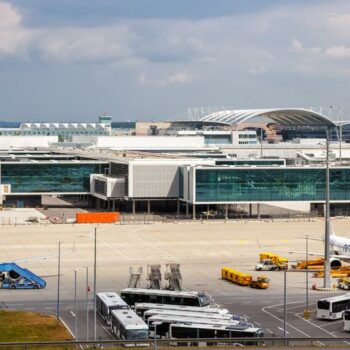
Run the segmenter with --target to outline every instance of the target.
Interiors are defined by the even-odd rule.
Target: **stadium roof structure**
[[[232,109],[222,109],[215,107],[193,107],[175,116],[171,121],[186,122],[192,122],[215,123],[229,125],[236,125],[243,122],[252,121],[252,119],[263,118],[279,124],[283,126],[315,126],[332,127],[336,125],[332,120],[320,113],[312,110],[300,108],[285,108],[263,109],[234,110]]]

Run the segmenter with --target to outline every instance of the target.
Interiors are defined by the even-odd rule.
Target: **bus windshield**
[[[317,303],[317,305],[318,309],[327,310],[329,310],[330,306],[330,302],[326,300],[319,300]]]
[[[126,338],[129,339],[147,339],[148,337],[148,331],[146,330],[127,330],[126,333]]]

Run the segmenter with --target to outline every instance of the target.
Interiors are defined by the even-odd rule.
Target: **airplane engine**
[[[341,266],[342,265],[340,260],[335,258],[330,260],[331,269],[339,269]]]
[[[8,273],[9,278],[13,280],[18,280],[20,277],[20,275],[15,271],[14,270],[10,270]]]

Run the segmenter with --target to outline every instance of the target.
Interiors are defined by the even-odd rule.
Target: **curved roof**
[[[193,122],[197,121],[202,122],[209,122],[230,125],[235,125],[257,117],[263,117],[273,122],[286,126],[335,126],[334,122],[325,116],[315,111],[301,108],[286,108],[264,109],[235,110],[229,109],[206,108],[191,108],[187,110],[187,112],[176,116],[172,121]]]

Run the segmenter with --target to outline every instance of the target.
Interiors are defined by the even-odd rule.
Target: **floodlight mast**
[[[324,260],[324,288],[331,288],[330,261],[330,180],[329,157],[329,126],[326,129],[326,174],[325,197],[325,234],[324,243],[325,247]]]

